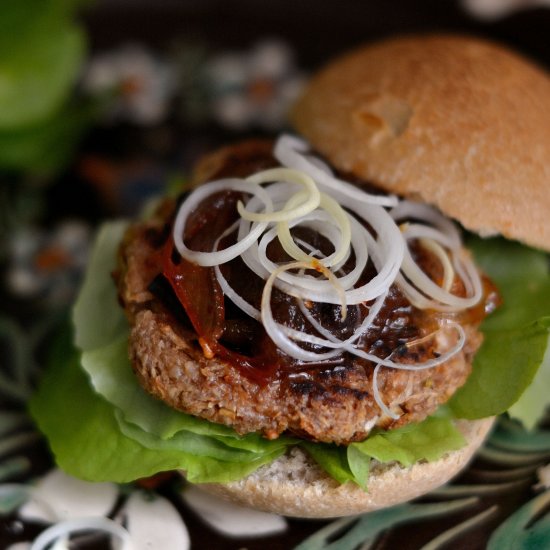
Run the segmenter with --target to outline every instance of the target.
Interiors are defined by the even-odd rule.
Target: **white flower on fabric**
[[[131,495],[126,503],[122,512],[132,543],[133,550],[152,550],[157,549],[186,550],[190,549],[190,539],[188,531],[178,511],[169,501],[162,497],[149,495],[141,492],[136,492]]]
[[[167,499],[158,495],[140,490],[135,490],[125,497],[121,494],[117,485],[112,483],[92,483],[76,479],[56,469],[43,476],[34,486],[28,487],[28,501],[18,508],[18,516],[23,520],[50,525],[31,543],[23,542],[13,546],[9,550],[44,550],[48,548],[59,550],[67,550],[78,546],[78,536],[81,535],[90,541],[90,537],[97,537],[98,542],[109,539],[120,550],[154,550],[167,547],[173,550],[190,550],[190,539],[188,531],[179,512]],[[115,517],[111,519],[120,500],[124,499]]]
[[[61,223],[51,230],[45,230],[27,227],[14,232],[10,237],[8,244],[9,263],[6,275],[6,283],[11,292],[23,298],[42,298],[50,303],[59,305],[71,302],[80,283],[81,277],[87,262],[91,238],[90,228],[81,221],[67,221]]]
[[[103,517],[108,515],[114,507],[119,492],[117,485],[110,483],[92,483],[79,480],[56,469],[51,471],[38,481],[35,486],[30,488],[30,500],[20,508],[19,515],[22,519],[47,523],[53,523],[69,519],[88,517]]]
[[[526,9],[540,7],[550,7],[550,0],[463,0],[463,4],[466,10],[476,17],[487,20],[495,20],[506,16],[514,12]]]
[[[192,485],[187,485],[182,494],[184,502],[208,525],[213,529],[222,534],[229,537],[252,537],[272,535],[284,532],[287,528],[287,523],[284,517],[277,515],[239,506],[235,504],[227,502]]]
[[[91,95],[111,97],[107,104],[107,116],[112,119],[121,119],[144,125],[156,124],[164,119],[168,111],[170,101],[175,94],[175,71],[169,63],[156,57],[152,53],[140,46],[134,45],[127,45],[115,51],[99,54],[92,59],[84,73],[82,84],[85,91]]]
[[[258,44],[249,53],[227,53],[214,58],[206,67],[206,77],[209,85],[208,93],[214,118],[222,124],[236,130],[257,126],[272,130],[280,129],[286,120],[287,110],[302,88],[305,77],[295,66],[291,50],[285,43],[277,41],[266,41]]]

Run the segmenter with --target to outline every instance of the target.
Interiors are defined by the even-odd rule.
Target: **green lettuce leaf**
[[[160,452],[146,447],[134,439],[123,434],[115,417],[115,409],[91,389],[86,376],[80,368],[78,352],[72,347],[70,333],[68,329],[53,347],[48,367],[39,387],[30,402],[30,411],[40,430],[47,435],[50,446],[59,466],[70,475],[90,481],[110,481],[123,483],[150,476],[163,471],[183,470],[191,482],[219,482],[223,483],[242,478],[262,465],[275,459],[280,452],[260,454],[253,460],[232,462],[177,449],[164,449]]]
[[[224,440],[219,438],[196,434],[189,431],[182,430],[169,439],[162,439],[132,424],[125,421],[120,415],[115,413],[122,433],[128,437],[138,442],[149,449],[161,451],[168,450],[180,450],[196,456],[204,456],[230,462],[248,462],[255,461],[264,454],[274,455],[276,451],[268,452],[268,447],[262,452],[254,452],[225,445]],[[279,447],[279,453],[284,452],[284,445]]]
[[[173,410],[160,401],[147,394],[140,386],[132,370],[128,357],[128,339],[124,336],[105,346],[83,352],[81,365],[88,374],[95,390],[110,403],[122,411],[125,420],[134,424],[143,430],[156,435],[162,439],[171,438],[177,431],[188,429],[193,422],[192,418]],[[225,435],[231,431],[223,426],[215,426],[211,428],[210,435]]]
[[[538,395],[534,395],[530,403],[530,411],[523,410],[519,402],[527,388],[532,386],[543,361],[548,341],[548,330],[550,326],[550,316],[519,329],[487,333],[483,345],[474,362],[474,370],[466,385],[457,392],[451,401],[451,405],[456,415],[465,418],[480,418],[515,410],[519,413],[519,419],[531,428],[541,416],[549,401],[547,388]],[[540,369],[541,376],[548,377],[548,365]]]
[[[497,285],[502,296],[503,304],[498,310],[484,321],[483,327],[485,331],[507,330],[528,325],[539,318],[550,315],[550,286],[549,259],[547,254],[517,243],[498,238],[485,240],[471,237],[466,244],[474,254],[477,263],[480,267]]]
[[[383,463],[395,461],[406,467],[412,465],[420,460],[435,461],[442,457],[447,451],[460,449],[465,443],[464,437],[448,416],[432,416],[417,424],[412,424],[393,430],[372,435],[363,442],[355,443],[350,445],[367,456],[371,457]]]
[[[456,427],[450,412],[443,407],[434,415],[421,422],[390,431],[380,431],[369,436],[365,441],[352,444],[346,447],[338,447],[334,445],[309,443],[305,442],[300,445],[334,478],[341,483],[352,481],[364,488],[368,489],[368,478],[371,460],[375,459],[381,463],[398,462],[406,468],[421,460],[436,461],[448,452],[462,448],[465,443],[464,437]]]
[[[117,306],[117,291],[113,283],[111,274],[116,265],[116,254],[123,235],[129,223],[123,221],[117,221],[103,224],[98,233],[93,249],[84,281],[73,311],[73,321],[75,328],[75,344],[82,351],[90,350],[107,345],[128,334],[128,326],[122,309]]]
[[[303,441],[300,445],[329,475],[342,484],[351,481],[363,486],[361,479],[356,479],[351,469],[347,459],[345,448],[334,445],[319,443],[312,443]],[[364,460],[364,467],[367,469],[371,460]]]
[[[354,444],[347,447],[346,457],[349,468],[353,475],[354,481],[366,490],[368,486],[368,480],[370,469],[370,457],[362,452]]]
[[[540,421],[549,405],[550,400],[548,394],[548,390],[550,387],[550,345],[547,345],[542,364],[536,374],[532,383],[526,389],[519,399],[508,409],[508,413],[514,418],[522,422],[527,429],[532,430]]]
[[[187,434],[190,438],[211,437],[229,447],[257,453],[272,453],[296,441],[285,436],[272,441],[267,440],[256,434],[240,436],[229,427],[186,414],[171,408],[159,400],[152,397],[140,386],[132,370],[128,356],[126,335],[103,347],[82,352],[81,365],[86,372],[95,391],[115,407],[121,428],[127,435],[139,441],[149,448],[168,448],[175,445]],[[160,440],[152,447],[153,440]]]
[[[458,391],[450,402],[453,412],[460,417],[472,419],[495,415],[508,411],[528,427],[532,427],[539,420],[550,401],[544,388],[548,388],[550,380],[550,359],[545,357],[550,326],[550,279],[548,258],[546,254],[503,239],[482,240],[472,237],[468,243],[475,256],[477,262],[496,284],[503,298],[503,305],[483,322],[481,328],[484,334],[484,341],[474,360],[473,371],[466,384]]]

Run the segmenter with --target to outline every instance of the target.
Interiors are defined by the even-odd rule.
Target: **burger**
[[[210,492],[244,505],[291,516],[330,517],[361,513],[412,499],[448,481],[466,465],[489,432],[494,416],[508,411],[529,426],[546,405],[539,381],[549,374],[544,362],[550,324],[550,280],[545,250],[550,249],[550,228],[546,219],[550,206],[550,78],[538,67],[498,45],[471,38],[451,36],[411,36],[369,45],[335,60],[312,79],[290,114],[295,132],[270,141],[252,140],[225,147],[199,160],[188,191],[162,200],[154,213],[138,221],[109,223],[100,231],[81,294],[74,308],[74,331],[55,347],[50,366],[30,406],[62,469],[87,480],[125,482],[175,469]]]

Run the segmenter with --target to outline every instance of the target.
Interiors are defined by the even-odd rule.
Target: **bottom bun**
[[[466,446],[457,451],[449,452],[436,462],[420,462],[410,467],[403,467],[396,463],[373,465],[369,476],[368,493],[353,483],[340,484],[326,474],[317,464],[298,448],[293,448],[290,453],[263,467],[241,480],[225,484],[199,484],[203,490],[243,506],[287,516],[307,518],[326,518],[359,514],[405,502],[420,496],[446,483],[463,469],[483,442],[493,424],[494,418],[472,421],[459,420],[456,424],[467,440]]]

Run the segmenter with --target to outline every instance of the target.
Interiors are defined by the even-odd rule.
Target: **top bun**
[[[550,77],[541,69],[499,45],[469,37],[428,35],[392,39],[359,49],[331,63],[312,80],[293,109],[292,120],[297,130],[339,170],[352,173],[388,191],[433,204],[467,228],[484,236],[499,234],[550,251],[550,104]]]

